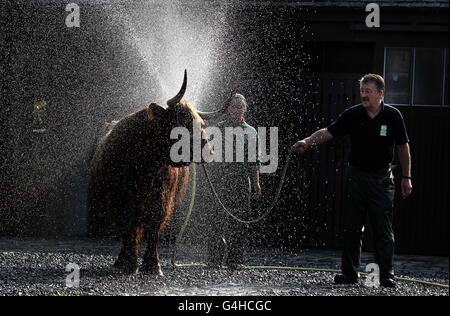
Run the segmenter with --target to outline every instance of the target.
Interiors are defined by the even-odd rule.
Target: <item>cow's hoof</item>
[[[137,274],[138,272],[138,268],[137,264],[129,264],[121,262],[116,262],[113,266],[114,269],[119,272],[125,274],[130,275]]]
[[[143,264],[141,268],[140,267],[140,272],[144,273],[145,274],[159,276],[163,277],[163,273],[161,268],[159,264],[155,266],[156,265],[149,265]]]

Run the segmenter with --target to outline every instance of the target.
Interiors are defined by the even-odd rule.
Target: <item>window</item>
[[[402,105],[425,106],[448,106],[448,49],[438,48],[385,48],[385,60],[384,75],[386,83],[386,91],[385,100],[387,104]]]
[[[447,48],[446,52],[444,68],[445,67],[444,87],[444,100],[443,105],[448,107],[449,105],[448,95],[449,93],[449,81],[448,77],[449,73],[449,52]]]
[[[410,105],[410,100],[411,64],[412,50],[407,48],[392,48],[390,49],[386,49],[385,62],[385,81],[387,89],[385,98],[387,104],[397,104]]]

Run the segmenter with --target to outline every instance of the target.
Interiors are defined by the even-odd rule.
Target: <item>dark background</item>
[[[105,121],[119,118],[131,112],[129,106],[140,108],[150,103],[158,92],[152,89],[153,80],[121,42],[120,32],[105,13],[112,5],[134,10],[141,5],[134,1],[79,2],[82,20],[80,28],[67,28],[64,23],[66,1],[2,1],[2,21],[6,21],[1,37],[2,50],[1,147],[2,153],[0,187],[0,236],[30,236],[53,237],[84,236],[88,234],[88,216],[85,205],[86,201],[89,163],[98,133]],[[268,200],[275,191],[288,149],[297,140],[332,122],[346,108],[359,102],[358,78],[369,72],[384,74],[385,47],[445,48],[448,55],[448,1],[379,1],[381,9],[381,28],[371,30],[365,26],[365,1],[327,1],[305,2],[281,1],[232,1],[226,14],[227,36],[223,40],[222,68],[215,80],[216,89],[208,92],[208,100],[223,100],[234,90],[246,95],[249,102],[248,122],[254,126],[279,126],[279,171],[275,174],[262,176],[262,186]],[[252,243],[264,246],[294,248],[339,248],[342,210],[344,206],[346,160],[349,144],[343,139],[339,139],[292,160],[280,201],[269,218],[251,227]],[[394,227],[396,234],[396,252],[401,253],[448,255],[449,232],[448,227],[448,106],[406,106],[398,107],[404,116],[411,142],[413,186],[413,195],[403,202],[398,191],[395,200]],[[44,99],[49,103],[43,118],[46,133],[32,133],[34,101]],[[214,2],[192,1],[188,7],[214,6]],[[372,250],[370,227],[366,235],[365,250]],[[171,224],[166,238],[172,239],[179,226]],[[400,173],[398,168],[395,173],[398,185]],[[448,78],[448,58],[445,73]]]

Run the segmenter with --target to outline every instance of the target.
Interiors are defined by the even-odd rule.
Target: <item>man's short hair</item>
[[[377,90],[377,92],[384,91],[385,91],[385,82],[382,76],[381,76],[377,74],[365,74],[359,81],[360,85],[362,84],[366,84],[371,82],[374,83]]]

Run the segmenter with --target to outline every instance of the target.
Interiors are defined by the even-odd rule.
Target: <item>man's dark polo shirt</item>
[[[376,172],[380,170],[388,168],[394,157],[394,144],[405,144],[409,141],[402,115],[399,110],[382,102],[382,109],[374,118],[370,118],[365,108],[360,104],[350,107],[343,112],[336,121],[331,124],[327,129],[335,137],[349,135],[351,143],[351,150],[349,158],[350,165],[360,170],[367,172]]]

